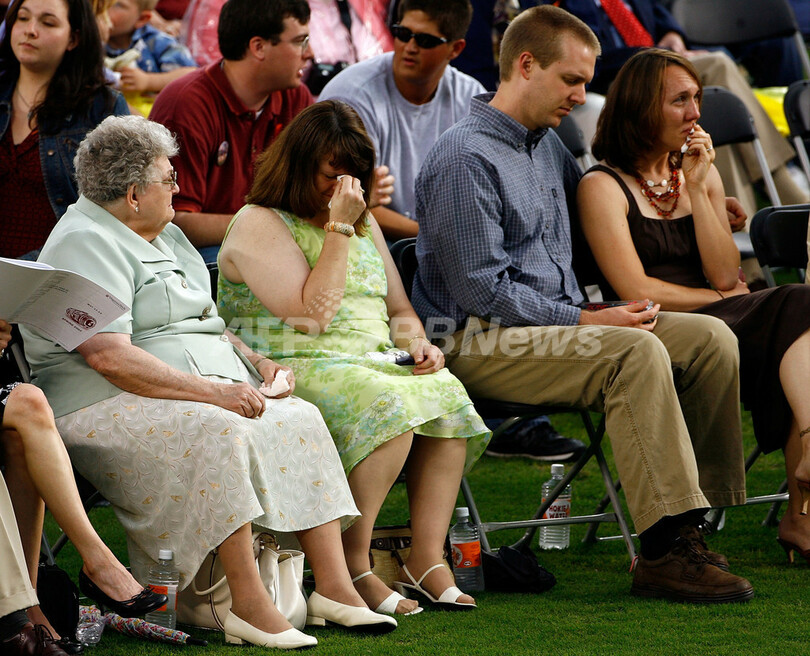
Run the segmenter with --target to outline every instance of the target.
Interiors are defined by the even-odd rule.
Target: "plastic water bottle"
[[[158,562],[149,569],[148,586],[157,593],[167,595],[168,599],[167,604],[145,615],[145,620],[173,630],[176,625],[177,594],[179,582],[179,571],[175,568],[173,560],[173,551],[166,549],[160,549]]]
[[[568,548],[570,535],[570,525],[557,525],[555,526],[541,526],[539,532],[539,548],[549,550],[555,549],[560,550]],[[570,517],[571,511],[571,487],[569,483],[543,515],[543,519]],[[551,478],[542,485],[542,501],[545,502],[553,490],[564,477],[565,471],[563,464],[551,464]]]
[[[98,644],[105,626],[104,620],[101,618],[100,614],[82,613],[79,620],[76,630],[76,640],[81,644],[85,646],[90,646]]]
[[[469,521],[469,511],[467,507],[457,507],[456,512],[456,523],[450,530],[449,535],[452,551],[453,568],[456,584],[463,592],[472,592],[484,590],[484,580],[481,559],[481,549],[478,528]]]

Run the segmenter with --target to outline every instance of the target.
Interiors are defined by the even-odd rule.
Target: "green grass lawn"
[[[713,606],[694,606],[655,600],[641,600],[630,596],[629,558],[622,541],[601,541],[595,544],[581,544],[586,527],[574,526],[571,530],[571,549],[557,553],[539,553],[540,562],[557,576],[558,586],[540,595],[485,593],[478,594],[479,610],[465,613],[442,612],[428,608],[417,616],[401,618],[398,630],[385,636],[359,637],[337,629],[307,630],[319,638],[317,654],[372,655],[408,654],[414,656],[433,654],[550,654],[727,655],[744,654],[790,656],[810,654],[810,570],[804,561],[791,566],[775,541],[776,528],[760,526],[768,507],[763,505],[729,510],[724,530],[709,538],[709,547],[729,556],[732,571],[751,580],[757,593],[750,603]],[[549,476],[549,468],[526,461],[505,461],[484,457],[468,476],[484,520],[527,519],[539,502],[541,483]],[[161,656],[182,650],[208,656],[238,653],[238,647],[225,645],[221,634],[197,631],[191,633],[209,640],[209,647],[174,647],[143,642],[106,631],[99,645],[86,651],[91,656],[135,654]],[[748,478],[748,495],[773,493],[784,477],[781,453],[759,458]],[[576,513],[590,512],[603,493],[597,464],[591,462],[573,484],[573,504]],[[110,509],[95,509],[90,514],[99,532],[121,559],[127,562],[124,535]],[[404,486],[396,486],[380,515],[379,524],[399,523],[408,520]],[[586,439],[576,416],[556,416],[555,425],[564,433]],[[60,555],[57,562],[75,576],[80,564],[75,550],[70,545]],[[489,534],[493,546],[513,542],[521,533],[509,531]],[[746,451],[753,447],[750,419],[744,416]],[[599,533],[609,535],[613,526],[603,525]]]

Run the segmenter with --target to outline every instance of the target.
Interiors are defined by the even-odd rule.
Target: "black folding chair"
[[[773,206],[780,206],[781,202],[752,118],[745,105],[733,92],[718,86],[709,86],[704,88],[701,110],[700,124],[711,136],[713,145],[717,147],[751,142],[761,172],[766,192]]]
[[[772,176],[770,171],[752,118],[744,104],[735,94],[725,88],[716,86],[704,87],[704,93],[701,109],[701,125],[711,136],[714,147],[751,142],[754,149],[756,158],[761,171],[766,192],[774,206],[782,205]],[[754,252],[747,232],[735,232],[733,237],[743,259],[754,257]],[[770,271],[763,271],[763,275],[768,286],[776,286]]]
[[[810,59],[793,10],[788,0],[673,0],[670,10],[693,46],[727,46],[750,43],[771,38],[789,37],[793,39],[806,74],[810,76]]]
[[[569,469],[564,477],[540,505],[531,519],[496,522],[483,522],[473,496],[468,480],[463,478],[461,484],[462,494],[469,508],[472,521],[478,525],[483,548],[489,550],[487,533],[507,529],[525,529],[524,534],[514,547],[529,545],[539,527],[543,526],[587,523],[592,525],[586,536],[586,541],[613,539],[596,537],[596,529],[600,523],[609,522],[617,523],[631,559],[635,558],[635,547],[632,534],[623,512],[617,490],[618,482],[614,482],[601,446],[605,428],[605,420],[603,415],[598,425],[594,425],[588,408],[572,406],[551,406],[514,403],[482,398],[472,398],[476,411],[484,418],[511,418],[496,429],[495,437],[518,419],[564,412],[577,412],[581,418],[589,439],[588,449]],[[606,503],[594,514],[572,516],[568,518],[542,519],[543,515],[567,486],[579,473],[591,458],[595,458],[600,469],[609,502],[614,512],[605,513]],[[390,250],[409,297],[417,268],[416,238],[397,241]]]
[[[800,80],[791,84],[784,98],[783,106],[791,137],[801,165],[810,184],[810,162],[807,147],[810,142],[810,80]]]
[[[566,147],[578,161],[583,170],[586,170],[597,163],[591,152],[590,146],[585,139],[583,132],[576,123],[575,119],[571,115],[563,117],[559,126],[553,129]]]
[[[777,207],[769,207],[759,210],[751,220],[750,234],[754,250],[762,268],[785,267],[799,270],[800,281],[804,280],[804,271],[807,267],[808,260],[807,243],[808,217],[810,210],[810,204]]]

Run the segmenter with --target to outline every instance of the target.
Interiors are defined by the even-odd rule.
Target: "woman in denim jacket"
[[[104,84],[100,38],[94,16],[86,0],[23,0],[15,3],[8,11],[5,34],[0,47],[0,205],[3,209],[0,257],[34,256],[59,218],[78,197],[74,180],[73,157],[84,135],[108,115],[129,113],[123,97]]]

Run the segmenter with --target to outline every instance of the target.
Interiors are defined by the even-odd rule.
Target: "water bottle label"
[[[461,568],[478,567],[481,565],[480,542],[476,541],[465,543],[456,543],[452,544],[452,553],[453,565],[456,569]]]
[[[547,510],[543,515],[543,519],[560,518],[565,518],[570,517],[571,511],[571,503],[570,499],[560,499],[558,498]],[[545,498],[541,501],[545,502]]]
[[[163,612],[169,609],[176,610],[177,606],[177,589],[179,587],[175,584],[160,585],[156,584],[149,584],[149,588],[158,594],[165,594],[168,598],[167,603],[152,612]]]

